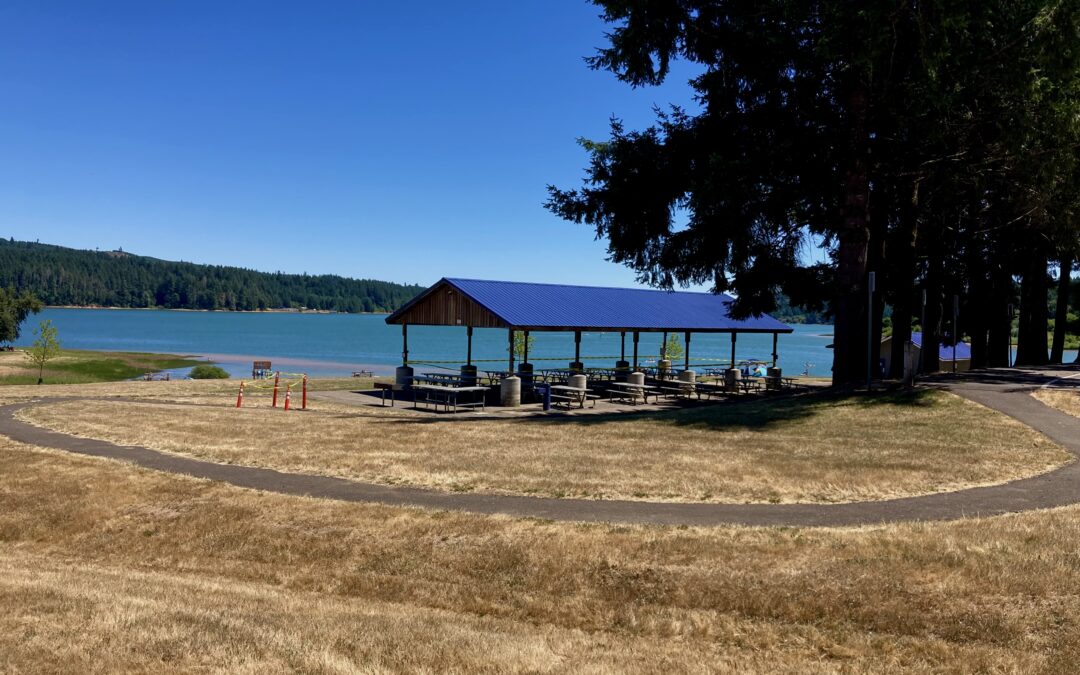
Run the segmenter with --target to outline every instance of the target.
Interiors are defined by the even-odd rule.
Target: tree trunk
[[[1010,359],[1012,335],[1012,313],[1009,308],[1013,303],[1015,292],[1013,279],[1009,269],[1002,260],[997,260],[991,271],[991,284],[987,303],[989,324],[987,366],[992,367],[1007,367],[1011,365]]]
[[[866,380],[867,344],[867,260],[869,240],[869,183],[867,153],[869,141],[866,126],[868,100],[865,90],[856,85],[849,99],[849,110],[852,120],[850,165],[845,172],[843,221],[838,236],[836,280],[838,292],[833,304],[834,316],[834,346],[833,385],[857,384]]]
[[[920,372],[927,373],[934,373],[940,371],[940,355],[942,304],[942,292],[943,262],[938,258],[930,256],[926,287],[927,293],[927,304],[925,312],[926,323],[922,328],[922,337],[920,350],[922,367]]]
[[[1058,364],[1063,362],[1068,315],[1068,309],[1071,275],[1074,259],[1074,254],[1070,252],[1063,255],[1060,264],[1058,283],[1058,291],[1055,312],[1055,327],[1050,357],[1050,362]]]
[[[967,300],[965,304],[964,323],[971,340],[971,356],[970,367],[973,369],[986,367],[988,363],[988,340],[990,309],[988,295],[990,284],[987,267],[984,258],[984,249],[981,241],[977,239],[969,243]]]
[[[890,286],[893,291],[893,327],[890,378],[901,379],[904,375],[905,346],[911,339],[911,330],[912,317],[917,310],[915,280],[917,259],[916,250],[918,231],[918,218],[916,193],[913,185],[911,198],[905,199],[901,195],[900,208],[900,220],[895,247],[891,256],[893,260]]]
[[[1048,277],[1047,273],[1048,261],[1047,255],[1040,250],[1029,252],[1021,285],[1020,316],[1016,365],[1033,366],[1046,365],[1048,361],[1047,345],[1048,323]]]

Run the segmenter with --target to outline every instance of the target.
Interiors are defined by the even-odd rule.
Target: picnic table
[[[483,410],[485,406],[484,396],[479,396],[477,401],[462,402],[459,398],[461,394],[474,394],[478,392],[487,392],[489,388],[481,386],[472,386],[460,387],[435,384],[419,384],[413,386],[413,390],[418,394],[414,396],[414,409],[417,408],[417,404],[421,402],[434,405],[436,412],[440,404],[444,406],[448,413],[452,406],[455,413],[459,407],[472,408],[479,406]],[[422,402],[419,393],[424,393]]]
[[[594,367],[592,368],[586,368],[584,373],[599,380],[614,380],[616,375],[615,369],[609,368]]]
[[[436,384],[456,384],[460,383],[461,377],[460,373],[428,372],[416,377],[413,379]]]
[[[551,394],[551,398],[556,401],[564,401],[569,409],[575,402],[579,408],[584,408],[587,401],[592,401],[594,406],[598,396],[591,394],[591,389],[575,387],[567,385],[551,385],[552,392],[559,392]]]
[[[374,385],[375,390],[380,392],[381,398],[381,405],[385,407],[385,401],[387,393],[389,391],[392,408],[395,403],[395,385],[388,382],[375,382]]]
[[[692,395],[696,395],[699,401],[701,398],[702,391],[698,386],[696,382],[668,381],[663,381],[664,383],[655,387],[666,396],[671,396],[675,398],[685,396],[688,400]]]
[[[642,385],[626,382],[612,382],[608,391],[609,399],[619,398],[635,404],[640,396],[643,402],[648,403],[648,397],[651,393],[656,401],[658,400],[659,390],[652,386]]]
[[[761,380],[755,379],[744,378],[734,381],[742,390],[743,394],[748,394],[752,391],[757,391],[761,389],[763,383]]]
[[[537,371],[544,380],[548,382],[561,383],[568,381],[569,377],[576,373],[566,369],[543,369],[538,371]]]

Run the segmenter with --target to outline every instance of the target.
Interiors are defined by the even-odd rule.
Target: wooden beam
[[[472,327],[471,325],[467,327],[467,365],[471,365],[472,353],[473,325]]]
[[[736,350],[736,345],[737,333],[733,332],[731,334],[731,368],[735,368]]]
[[[685,333],[684,363],[684,370],[690,370],[690,348],[691,334],[689,331]]]
[[[636,372],[638,365],[638,352],[639,336],[639,332],[635,331],[633,333],[633,367]]]
[[[402,327],[403,346],[402,359],[402,365],[404,366],[408,365],[408,356],[409,352],[408,347],[408,335],[407,330],[408,324],[403,322]]]
[[[775,368],[778,362],[778,333],[773,332],[773,337],[772,360],[772,366]]]

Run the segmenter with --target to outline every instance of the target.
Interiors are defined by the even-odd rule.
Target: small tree
[[[670,361],[675,361],[683,356],[683,346],[676,334],[669,335],[666,343],[662,344],[661,351],[663,357]]]
[[[60,344],[58,338],[58,330],[52,325],[51,320],[43,320],[35,331],[36,338],[26,353],[29,360],[39,368],[38,385],[43,384],[43,373],[45,365],[60,354]]]
[[[527,339],[523,331],[515,331],[513,341],[513,352],[515,359],[520,362],[524,360],[527,349],[532,350],[536,339],[530,334]]]

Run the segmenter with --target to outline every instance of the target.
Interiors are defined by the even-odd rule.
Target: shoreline
[[[149,307],[130,307],[87,305],[44,305],[45,309],[103,310],[117,311],[121,310],[128,311],[165,311],[203,313],[231,313],[254,314],[319,314],[332,315],[336,314],[347,315],[387,316],[391,312],[350,312],[331,310],[299,309],[278,308],[274,309],[252,310],[214,309],[213,310],[181,308]]]

